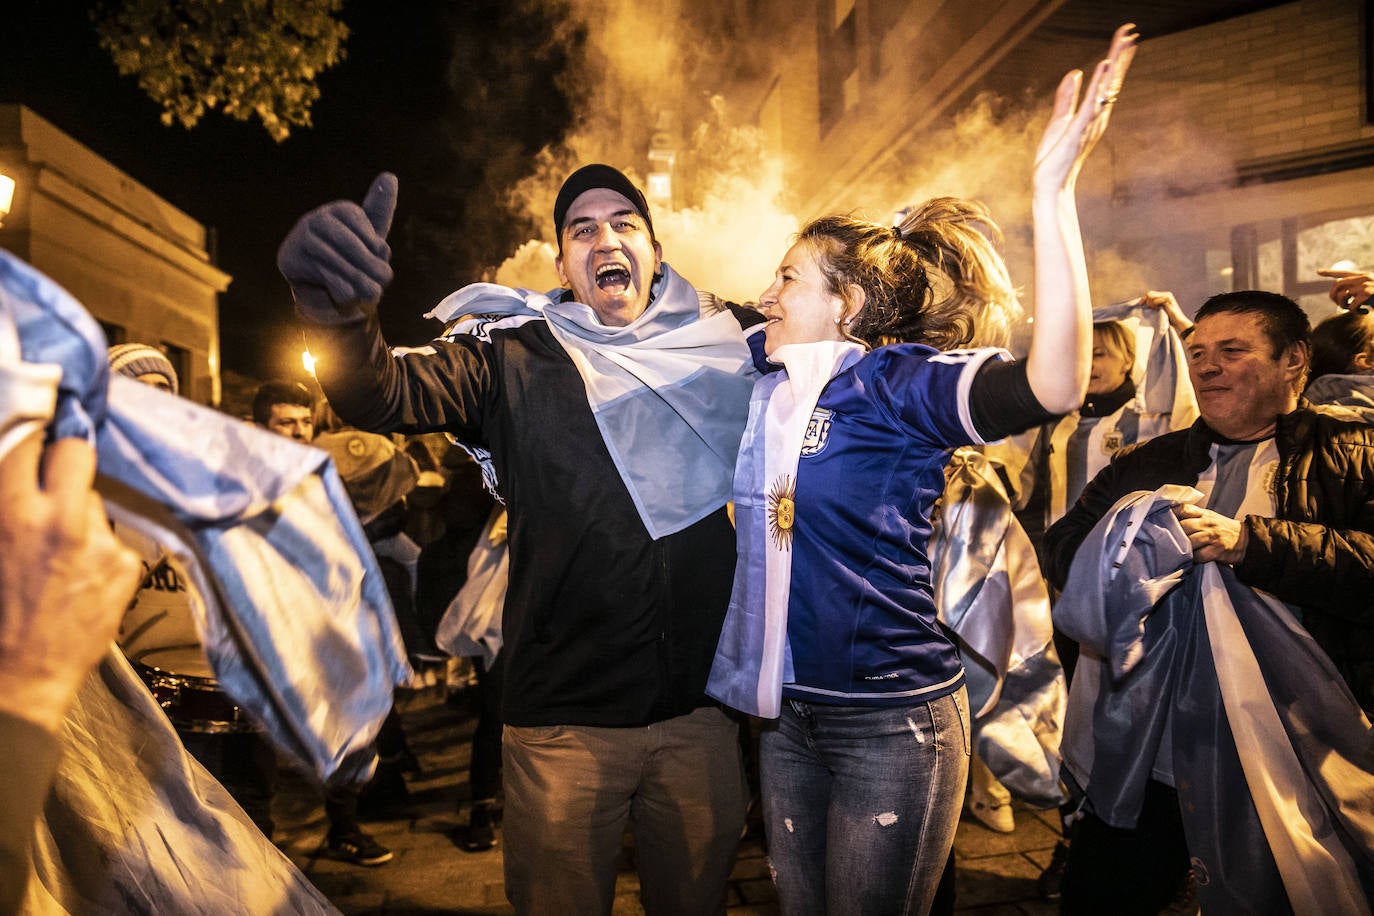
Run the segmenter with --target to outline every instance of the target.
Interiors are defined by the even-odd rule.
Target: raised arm
[[[1077,176],[1086,158],[1106,128],[1115,101],[1135,51],[1137,36],[1131,23],[1117,29],[1108,55],[1095,69],[1080,106],[1081,71],[1067,73],[1057,89],[1053,114],[1039,145],[1034,171],[1033,216],[1035,259],[1035,319],[1026,367],[1028,382],[1037,399],[1048,410],[1064,414],[1082,404],[1091,367],[1091,301],[1074,193]]]
[[[396,207],[399,183],[393,174],[383,173],[375,178],[361,203],[340,199],[311,210],[297,221],[279,248],[277,265],[290,286],[312,352],[317,358],[316,376],[332,407],[345,421],[372,432],[449,430],[478,442],[481,390],[488,380],[483,350],[470,340],[461,345],[438,342],[406,357],[394,357],[382,337],[376,311],[383,293],[393,276],[387,237]]]
[[[299,314],[306,320],[321,324],[336,324],[362,320],[366,311],[375,309],[392,277],[389,246],[386,240],[395,211],[399,184],[394,174],[382,173],[373,181],[361,204],[345,200],[335,201],[312,210],[297,221],[279,248],[277,264],[291,288]]]

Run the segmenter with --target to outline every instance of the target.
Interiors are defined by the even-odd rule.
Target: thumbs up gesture
[[[374,179],[361,205],[350,201],[335,201],[312,210],[297,221],[278,249],[277,266],[291,287],[300,313],[307,319],[326,324],[357,318],[365,308],[375,307],[394,274],[389,262],[391,252],[387,240],[396,204],[399,183],[395,175],[383,172]]]

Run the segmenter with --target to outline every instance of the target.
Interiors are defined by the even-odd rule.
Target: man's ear
[[[1374,370],[1374,356],[1367,352],[1362,351],[1353,357],[1351,368],[1356,372],[1364,373]]]
[[[1285,350],[1282,359],[1283,369],[1288,376],[1295,379],[1305,376],[1309,368],[1310,360],[1309,344],[1305,341],[1296,341]]]
[[[564,271],[562,254],[555,257],[555,266],[560,286],[570,288],[570,283]]]
[[[653,243],[653,247],[655,255],[654,274],[655,276],[659,273],[662,263],[663,258],[661,245],[655,240]]]

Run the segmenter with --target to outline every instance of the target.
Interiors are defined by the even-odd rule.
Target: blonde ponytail
[[[864,305],[844,328],[846,335],[868,346],[901,341],[926,343],[939,349],[954,349],[974,343],[1004,345],[1018,301],[1004,262],[992,243],[1001,234],[981,203],[946,197],[933,199],[909,212],[896,228],[846,216],[821,217],[805,226],[798,237],[812,244],[832,292],[848,300],[851,284],[864,291]]]

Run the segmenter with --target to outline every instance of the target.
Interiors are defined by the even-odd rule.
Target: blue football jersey
[[[796,681],[784,684],[784,696],[816,702],[846,705],[893,705],[939,697],[957,689],[964,680],[959,652],[938,626],[928,553],[932,508],[945,487],[944,470],[954,447],[982,442],[973,425],[969,404],[973,378],[984,361],[1008,356],[996,348],[942,352],[923,345],[901,344],[876,349],[829,382],[816,404],[798,461],[787,630]]]

